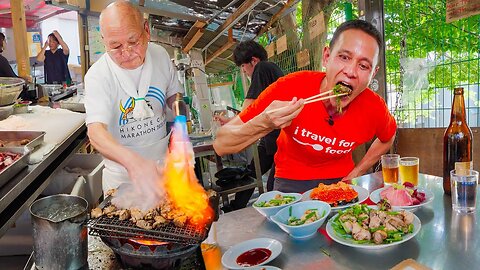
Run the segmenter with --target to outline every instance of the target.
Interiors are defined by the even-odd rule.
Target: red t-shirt
[[[301,112],[292,122],[290,126],[282,129],[277,141],[278,149],[275,156],[276,172],[275,177],[296,180],[309,180],[339,178],[348,175],[355,165],[352,158],[352,151],[358,146],[370,140],[375,136],[382,142],[390,141],[396,130],[396,123],[389,111],[384,100],[377,94],[367,88],[348,105],[343,115],[334,121],[332,127],[327,120],[329,116],[323,103],[319,102],[305,105]],[[294,97],[305,99],[319,93],[320,84],[325,76],[324,72],[301,71],[290,74],[279,79],[264,90],[254,103],[240,113],[241,121],[246,122],[262,112],[274,100],[290,101]]]

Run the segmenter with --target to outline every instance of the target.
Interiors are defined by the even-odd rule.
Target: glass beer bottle
[[[466,122],[466,118],[464,96],[464,88],[454,88],[454,95],[451,112],[451,118],[450,123],[444,134],[443,165],[443,188],[445,194],[450,195],[451,193],[451,188],[450,171],[454,169],[456,170],[465,171],[465,175],[470,169],[473,169],[472,152],[472,142],[473,138],[472,133]]]

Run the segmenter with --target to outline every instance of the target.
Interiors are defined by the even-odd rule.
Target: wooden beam
[[[245,0],[234,13],[230,15],[220,27],[215,31],[215,35],[213,39],[201,50],[204,51],[220,37],[225,31],[225,30],[229,29],[237,22],[242,18],[250,11],[262,1],[260,0]]]
[[[210,56],[207,59],[205,65],[207,65],[217,57],[234,45],[237,42],[234,40],[230,40],[230,37],[228,41],[228,42],[221,47]]]
[[[10,1],[11,8],[12,14],[12,21],[14,37],[15,44],[16,50],[15,49],[17,63],[18,67],[18,76],[25,78],[30,77],[30,63],[28,50],[26,22],[24,4],[24,0],[18,0],[16,1]]]
[[[278,20],[285,10],[291,7],[296,1],[294,0],[288,0],[285,4],[277,13],[273,15],[268,23],[258,32],[257,36],[259,36],[268,31],[271,26]]]
[[[192,26],[186,35],[185,34],[184,40],[182,44],[183,49],[181,50],[185,53],[189,53],[188,52],[198,41],[203,35],[205,30],[204,27],[206,26],[206,22],[201,21],[197,20]]]

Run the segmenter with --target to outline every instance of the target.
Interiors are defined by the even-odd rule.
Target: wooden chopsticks
[[[306,98],[304,104],[308,104],[316,102],[323,100],[329,99],[333,97],[337,97],[347,95],[350,93],[338,93],[340,94],[327,95],[333,93],[333,90],[331,90]],[[267,113],[272,113],[278,111],[284,107],[279,107],[281,108],[278,108],[267,111]]]

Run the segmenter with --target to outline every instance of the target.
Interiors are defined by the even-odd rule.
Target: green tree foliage
[[[419,115],[429,116],[429,112],[420,110],[421,106],[432,102],[433,97],[440,91],[447,89],[451,90],[455,87],[461,85],[475,85],[479,83],[479,42],[480,16],[476,15],[447,24],[446,19],[446,5],[445,0],[389,0],[384,2],[385,8],[385,34],[387,81],[387,87],[390,92],[403,91],[403,104],[396,113],[399,120],[408,123],[414,123]],[[422,58],[427,59],[426,64],[432,68],[428,75],[429,87],[421,89],[409,89],[405,88],[408,84],[402,83],[402,71],[400,65],[400,59],[405,57],[412,58]],[[440,110],[443,104],[434,104]]]

